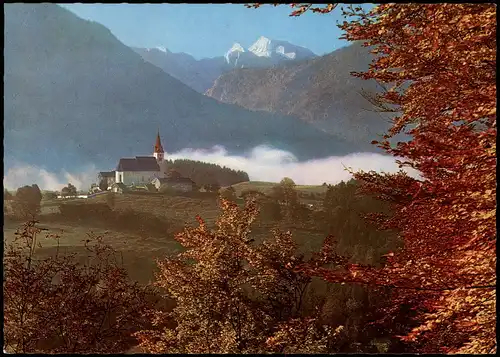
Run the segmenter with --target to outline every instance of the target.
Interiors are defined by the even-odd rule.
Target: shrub
[[[40,203],[42,199],[42,195],[38,185],[34,184],[31,186],[26,186],[22,187],[17,190],[15,198],[13,207],[15,216],[23,218],[32,218],[39,214],[40,210]]]
[[[56,192],[50,191],[44,191],[42,194],[43,199],[46,200],[52,200],[57,199],[58,196]]]
[[[70,183],[68,183],[68,185],[61,190],[61,194],[63,197],[72,196],[76,196],[78,193],[76,187]]]
[[[137,329],[145,325],[144,313],[147,307],[146,298],[148,290],[128,281],[125,270],[117,264],[116,253],[111,247],[103,244],[102,237],[90,235],[85,244],[89,258],[85,265],[78,265],[74,255],[62,255],[58,253],[43,259],[35,259],[35,252],[41,245],[40,233],[42,229],[36,226],[37,221],[30,221],[18,231],[16,240],[6,248],[4,259],[4,348],[12,353],[121,353],[136,344],[131,334]],[[56,239],[59,246],[59,237],[47,235],[46,239]]]

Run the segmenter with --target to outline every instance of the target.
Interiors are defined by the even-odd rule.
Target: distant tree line
[[[227,167],[215,164],[185,159],[180,159],[176,160],[167,160],[168,166],[169,168],[178,172],[183,176],[191,179],[199,186],[212,185],[225,186],[229,186],[237,183],[249,181],[249,177],[246,172],[239,170],[234,170]]]

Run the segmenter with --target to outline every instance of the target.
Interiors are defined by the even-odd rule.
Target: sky
[[[261,36],[277,40],[283,40],[309,49],[318,55],[329,53],[348,44],[345,40],[339,40],[342,31],[335,24],[343,21],[339,7],[329,14],[319,14],[307,13],[299,17],[290,17],[291,8],[287,5],[276,6],[264,5],[257,9],[248,9],[242,4],[78,4],[59,4],[82,18],[99,22],[108,28],[120,41],[129,46],[150,48],[160,46],[165,47],[173,52],[185,52],[198,59],[224,55],[236,41],[246,49]]]

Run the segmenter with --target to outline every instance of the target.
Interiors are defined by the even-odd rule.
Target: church
[[[155,179],[162,179],[166,177],[167,173],[167,163],[165,160],[165,153],[162,146],[159,131],[158,131],[154,147],[152,156],[137,156],[134,158],[122,158],[120,159],[115,171],[109,172],[100,172],[99,175],[100,180],[105,179],[108,185],[108,189],[115,184],[120,184],[126,186],[142,186],[150,183]]]
[[[167,170],[166,163],[164,159],[165,154],[162,146],[159,132],[158,130],[155,146],[154,144],[153,156],[137,156],[134,158],[121,158],[115,171],[115,183],[121,183],[127,186],[140,185],[144,185],[152,182],[156,178],[164,178]]]

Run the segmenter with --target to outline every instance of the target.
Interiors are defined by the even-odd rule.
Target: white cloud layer
[[[91,183],[96,182],[97,176],[97,171],[96,167],[92,165],[84,168],[79,172],[75,173],[71,173],[64,170],[58,174],[33,165],[20,164],[6,170],[3,182],[5,189],[14,190],[22,186],[36,184],[43,190],[48,190],[59,191],[69,183],[71,183],[79,190],[88,190]]]
[[[319,185],[324,182],[334,184],[348,180],[352,177],[345,169],[346,167],[358,170],[384,172],[397,172],[399,168],[393,157],[371,153],[356,153],[344,156],[335,156],[303,162],[299,162],[291,153],[265,146],[258,146],[245,155],[241,156],[229,155],[223,147],[217,146],[209,150],[200,150],[186,149],[167,155],[168,159],[188,159],[208,162],[247,172],[251,180],[258,181],[278,182],[284,177],[290,177],[298,184]],[[92,182],[96,182],[98,169],[94,166],[83,168],[79,173],[70,173],[64,170],[58,174],[33,166],[20,164],[7,170],[4,180],[4,188],[13,189],[25,185],[36,183],[41,189],[50,190],[59,190],[70,182],[80,190],[87,190]],[[405,170],[411,175],[417,177],[416,172]]]

